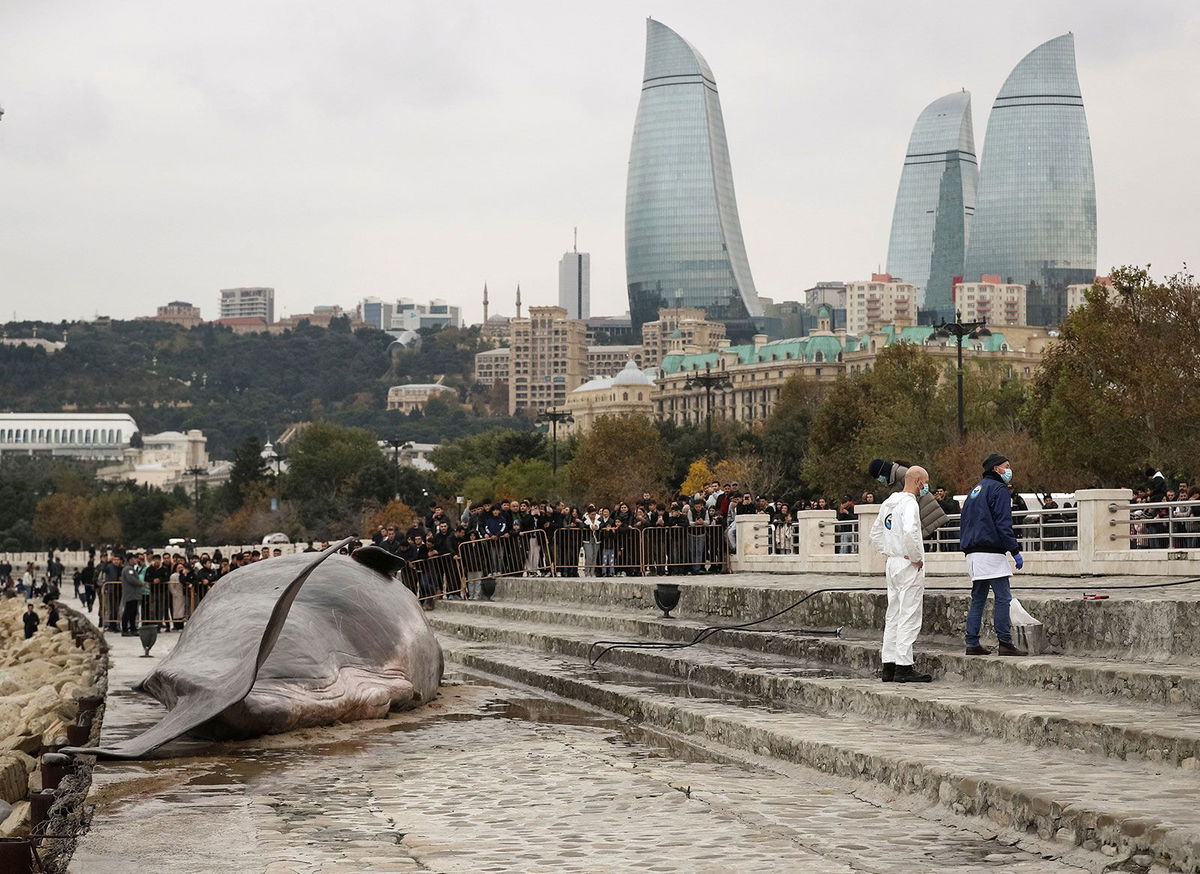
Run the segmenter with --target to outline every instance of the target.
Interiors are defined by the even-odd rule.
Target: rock
[[[0,836],[10,836],[24,827],[29,815],[29,803],[26,801],[20,801],[12,806],[11,812],[0,824]]]
[[[1107,856],[1115,856],[1117,853],[1117,847],[1113,845],[1109,844],[1104,844],[1101,848],[1101,853]]]

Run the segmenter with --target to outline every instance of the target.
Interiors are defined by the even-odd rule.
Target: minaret
[[[515,304],[516,310],[516,318],[521,318],[521,295],[519,283],[518,283],[516,291],[516,300]]]
[[[489,306],[487,285],[485,281],[483,292],[483,321],[485,325],[488,320],[488,310]]]

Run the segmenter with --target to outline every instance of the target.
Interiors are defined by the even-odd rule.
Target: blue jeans
[[[1010,577],[991,578],[973,582],[965,639],[966,645],[970,647],[978,646],[983,613],[990,588],[994,595],[994,627],[999,642],[1012,644],[1009,608],[1011,600]]]

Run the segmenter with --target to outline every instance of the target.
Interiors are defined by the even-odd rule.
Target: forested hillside
[[[294,422],[325,420],[368,428],[381,436],[434,443],[500,423],[444,404],[416,417],[385,411],[388,386],[443,377],[446,384],[459,388],[461,400],[469,400],[473,357],[480,347],[476,329],[447,329],[424,336],[422,348],[389,354],[390,336],[372,328],[351,329],[344,318],[326,329],[305,325],[281,334],[236,335],[227,329],[208,324],[189,329],[150,321],[115,321],[108,325],[78,323],[67,326],[21,323],[5,326],[9,336],[60,337],[65,329],[69,341],[64,349],[51,355],[39,348],[0,346],[0,411],[128,411],[144,433],[199,428],[205,432],[212,457],[228,457],[236,442],[250,435],[267,440]],[[486,412],[477,398],[477,413]]]

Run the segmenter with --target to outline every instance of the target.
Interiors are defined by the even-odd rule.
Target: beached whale
[[[443,673],[442,651],[414,594],[387,572],[402,561],[376,547],[359,548],[352,557],[336,553],[346,540],[322,552],[274,558],[238,569],[215,584],[194,613],[174,650],[134,688],[149,693],[170,710],[157,725],[137,737],[108,747],[68,750],[115,758],[140,758],[164,743],[188,732],[213,739],[244,738],[337,722],[382,717],[392,710],[408,709],[434,698]]]

